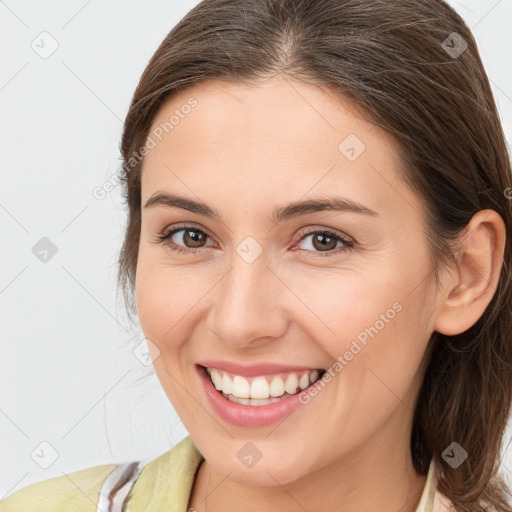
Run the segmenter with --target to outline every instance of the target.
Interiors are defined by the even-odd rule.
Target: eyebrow
[[[380,216],[377,212],[361,204],[347,198],[339,197],[331,197],[327,198],[293,202],[286,205],[275,208],[271,218],[272,222],[277,223],[296,217],[320,211],[347,211],[374,216]],[[173,208],[179,208],[213,219],[221,219],[219,212],[215,209],[210,207],[204,203],[170,193],[158,191],[150,197],[143,207],[148,208],[156,206],[163,206]]]

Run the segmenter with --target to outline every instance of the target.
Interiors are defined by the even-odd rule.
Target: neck
[[[264,510],[270,512],[286,510],[297,512],[320,510],[337,510],[345,512],[397,512],[416,512],[426,481],[426,476],[417,474],[413,468],[409,445],[410,428],[405,432],[398,430],[399,444],[397,440],[397,423],[391,420],[387,427],[383,428],[362,446],[320,470],[285,485],[277,481],[275,486],[254,486],[241,484],[217,472],[205,460],[199,469],[189,505],[199,512],[233,512],[241,510],[252,512]]]

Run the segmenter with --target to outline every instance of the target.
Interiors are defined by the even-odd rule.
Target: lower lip
[[[266,405],[253,406],[235,403],[224,397],[214,386],[204,367],[200,366],[196,366],[204,389],[215,411],[223,420],[237,426],[244,427],[261,427],[271,425],[283,419],[304,404],[299,401],[300,392],[294,395]]]

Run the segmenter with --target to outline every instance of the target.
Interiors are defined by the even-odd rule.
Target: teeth
[[[270,396],[274,397],[278,397],[284,394],[285,390],[283,379],[277,376],[272,379],[270,386]]]
[[[286,374],[275,375],[270,381],[270,376],[260,376],[248,379],[242,376],[233,375],[214,368],[207,368],[207,372],[210,376],[215,388],[231,401],[248,405],[265,405],[276,401],[285,396],[293,395],[307,387],[319,379],[320,375],[318,370],[301,372],[300,374],[293,372]]]
[[[304,373],[300,379],[299,381],[299,385],[302,391],[303,388],[304,389],[310,385],[310,378],[308,374],[309,373]]]
[[[239,398],[235,397],[232,395],[226,395],[224,396],[233,402],[248,405],[256,406],[265,405],[276,402],[281,400],[279,398],[261,399],[251,399]]]
[[[299,381],[296,374],[295,373],[291,373],[288,377],[285,384],[285,391],[290,394],[294,394],[296,393],[299,382]]]
[[[250,394],[251,398],[260,399],[269,398],[270,394],[270,387],[267,381],[264,377],[256,377],[252,382],[250,388]]]
[[[237,375],[233,379],[232,393],[235,397],[242,398],[250,398],[250,386],[248,381],[243,377]]]
[[[223,389],[222,382],[223,379],[221,375],[217,369],[212,369],[210,374],[212,382],[217,390],[221,390]]]
[[[232,385],[232,380],[228,375],[224,374],[222,380],[222,391],[227,394],[232,394],[232,389],[233,383]]]

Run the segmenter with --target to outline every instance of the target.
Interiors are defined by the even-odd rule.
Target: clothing
[[[0,512],[182,512],[186,512],[190,495],[197,470],[204,459],[188,435],[172,448],[152,461],[140,461],[98,466],[32,484],[15,492],[0,502]],[[435,488],[434,462],[432,459],[423,492],[416,512],[444,512],[450,510],[447,506],[449,502]]]

